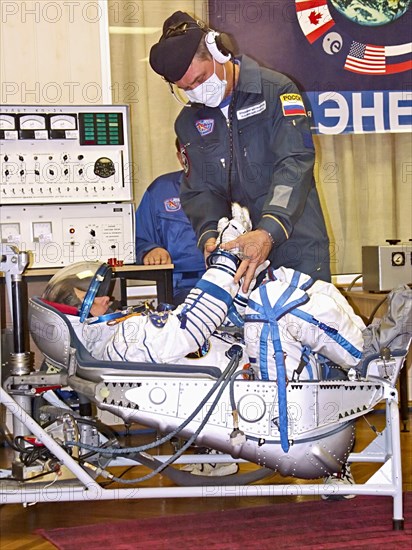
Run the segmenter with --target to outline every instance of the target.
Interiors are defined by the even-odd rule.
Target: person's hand
[[[204,254],[205,264],[207,265],[206,261],[209,256],[215,249],[217,245],[216,242],[216,238],[209,238],[206,242],[204,248]]]
[[[250,285],[255,275],[257,269],[267,258],[273,246],[272,240],[269,234],[264,229],[259,229],[251,231],[239,236],[233,240],[222,244],[221,247],[224,250],[240,250],[242,253],[242,261],[235,275],[235,282],[240,282],[243,276],[242,292],[247,293]]]
[[[163,265],[172,263],[171,257],[167,250],[160,247],[158,247],[151,250],[144,256],[143,261],[143,265]]]

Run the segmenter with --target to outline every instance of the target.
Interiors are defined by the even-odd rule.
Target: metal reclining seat
[[[45,357],[46,363],[59,370],[66,370],[69,375],[93,382],[101,381],[103,375],[131,376],[135,373],[141,375],[146,374],[168,376],[192,376],[211,379],[217,379],[221,373],[220,369],[215,366],[162,364],[144,362],[140,363],[132,363],[117,361],[103,361],[95,359],[87,350],[77,336],[70,322],[65,315],[54,307],[37,297],[31,297],[29,301],[29,307],[28,314],[30,331],[34,342]]]
[[[375,462],[383,464],[365,483],[348,486],[337,485],[332,487],[334,494],[345,494],[386,496],[393,498],[393,529],[403,529],[402,478],[399,415],[397,393],[394,385],[407,350],[390,361],[393,369],[388,372],[388,360],[376,357],[364,362],[364,379],[354,381],[289,383],[291,401],[301,395],[301,410],[306,416],[293,425],[306,441],[295,440],[288,454],[276,450],[276,433],[271,433],[272,444],[268,447],[262,437],[248,438],[246,453],[239,453],[239,457],[278,470],[282,475],[286,473],[305,478],[307,474],[315,474],[324,469],[325,450],[339,462],[343,458],[350,462]],[[195,400],[200,401],[207,388],[213,385],[220,371],[216,367],[196,369],[174,365],[97,363],[79,344],[65,316],[37,299],[30,299],[30,325],[33,338],[45,355],[47,361],[63,371],[69,371],[68,381],[83,381],[90,397],[99,408],[111,411],[124,418],[130,417],[137,422],[144,420],[150,425],[173,429],[174,424],[182,421]],[[78,487],[70,487],[67,493],[62,489],[61,500],[90,500],[90,489],[93,488],[93,499],[193,497],[218,496],[220,488],[218,483],[206,493],[203,486],[182,487],[141,487],[137,490],[103,488],[27,415],[4,390],[0,387],[0,401],[15,415],[68,466],[82,484]],[[331,422],[330,428],[347,423],[349,432],[354,420],[368,412],[380,401],[386,402],[386,426],[365,449],[356,453],[340,449],[342,432],[333,434],[331,440],[307,436],[308,432],[318,432],[319,424]],[[257,434],[265,427],[265,421],[273,431],[273,398],[276,392],[276,382],[236,380],[233,389],[237,408],[252,406],[258,416],[252,424],[243,422],[243,429],[249,433],[251,426]],[[284,496],[293,488],[293,494],[310,495],[331,494],[331,485],[321,484],[276,484],[248,485],[244,492],[249,496]],[[219,415],[206,424],[205,444],[220,450],[228,449],[229,424],[227,420],[230,400],[227,392],[221,397],[226,407],[219,410]],[[19,491],[4,492],[4,502],[48,501],[48,489],[40,490],[23,485]],[[173,389],[170,396],[176,403],[176,409],[171,413],[159,399],[144,404],[144,398],[153,387]],[[135,411],[128,407],[124,398],[129,396],[133,403],[135,391],[139,394],[139,405]],[[343,445],[350,443],[352,436],[348,432],[344,438]],[[359,407],[351,408],[356,394],[359,398]],[[267,409],[264,416],[258,410],[259,404]],[[327,407],[332,403],[337,405],[336,413]],[[129,378],[136,381],[121,387]],[[228,453],[237,457],[236,447]],[[302,452],[294,453],[301,446]],[[103,394],[112,394],[107,399]]]

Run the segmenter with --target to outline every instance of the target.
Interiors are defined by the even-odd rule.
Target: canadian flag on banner
[[[296,8],[299,24],[308,41],[312,44],[326,32],[335,24],[327,5],[327,0],[296,0]]]

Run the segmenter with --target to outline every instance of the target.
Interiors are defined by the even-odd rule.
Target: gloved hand
[[[237,203],[232,203],[232,217],[229,221],[228,217],[224,217],[219,220],[217,228],[219,232],[219,236],[217,237],[216,244],[218,246],[223,243],[229,242],[244,234],[252,229],[252,226],[248,209],[246,207],[242,207]],[[234,249],[230,251],[236,255],[240,250]]]
[[[226,272],[234,275],[240,263],[239,254],[240,251],[235,249],[228,251],[224,251],[220,249],[219,245],[233,240],[251,230],[251,223],[249,213],[246,207],[241,207],[238,203],[232,203],[232,220],[225,217],[219,220],[218,225],[219,235],[216,241],[216,249],[207,257],[207,263],[208,267],[214,266],[224,268]]]

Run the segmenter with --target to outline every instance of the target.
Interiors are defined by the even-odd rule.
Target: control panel
[[[50,206],[39,205],[25,206],[15,205],[0,207],[0,239],[2,243],[14,244],[21,250],[31,251],[30,268],[46,268],[63,266],[80,261],[102,261],[118,265],[122,263],[131,264],[135,262],[134,225],[133,204],[86,204]]]
[[[129,115],[127,106],[16,106],[2,105],[0,111],[0,201],[1,205],[100,202],[120,202],[132,200],[132,170],[130,154]]]
[[[61,267],[81,260],[110,262],[114,265],[134,263],[134,223],[129,114],[128,106],[122,105],[73,106],[3,105],[0,109],[0,242],[15,244],[21,250],[31,251],[31,268]]]

